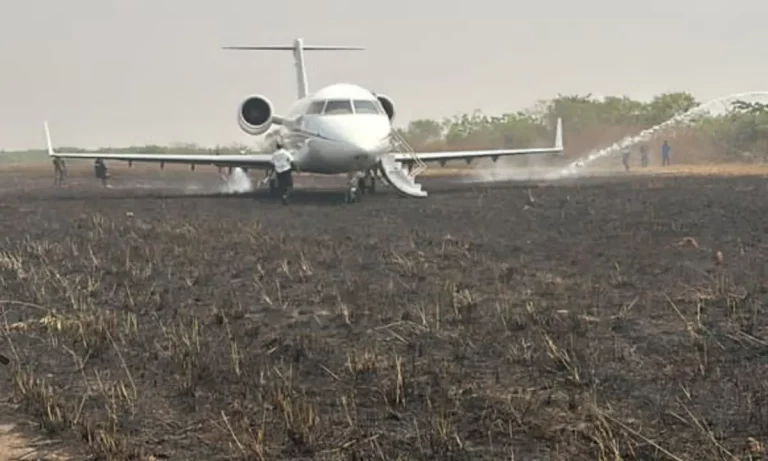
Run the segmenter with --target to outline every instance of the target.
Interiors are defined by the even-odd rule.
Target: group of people
[[[668,166],[670,163],[670,159],[669,155],[671,149],[667,140],[664,140],[661,148],[662,166]],[[622,149],[622,162],[626,171],[630,171],[630,160],[631,152],[630,148],[627,146]],[[647,146],[643,144],[639,148],[641,163],[641,167],[645,168],[649,165],[649,160]]]
[[[66,163],[64,159],[60,157],[54,157],[52,161],[54,169],[54,185],[62,186],[67,175]],[[94,173],[97,178],[101,180],[103,186],[107,187],[107,180],[110,176],[107,167],[102,159],[96,159],[94,163]]]

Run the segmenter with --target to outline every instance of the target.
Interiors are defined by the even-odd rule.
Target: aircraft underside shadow
[[[262,204],[277,204],[282,206],[280,199],[271,194],[268,188],[263,187],[247,192],[238,193],[183,191],[176,187],[145,188],[141,187],[133,188],[129,185],[122,185],[118,188],[82,190],[59,190],[52,194],[43,193],[37,197],[27,197],[33,200],[48,201],[77,201],[92,200],[101,201],[146,200],[244,200]],[[411,201],[419,200],[404,196],[391,186],[379,185],[373,194],[367,193],[360,197],[360,202],[356,204],[348,204],[344,202],[345,191],[343,187],[313,186],[302,186],[299,182],[293,190],[288,206],[295,205],[364,206],[366,202],[373,203],[395,199]],[[536,187],[540,185],[534,182],[517,180],[488,182],[464,182],[460,177],[450,177],[428,178],[419,179],[432,196],[469,193],[481,193],[491,190],[518,189]]]

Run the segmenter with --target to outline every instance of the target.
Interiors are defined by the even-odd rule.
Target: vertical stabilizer
[[[326,51],[349,50],[364,50],[366,48],[349,46],[304,46],[302,38],[296,38],[292,46],[283,45],[271,46],[227,46],[222,49],[230,50],[263,51],[269,50],[292,51],[294,56],[298,98],[305,98],[309,93],[309,89],[305,62],[304,55],[304,51]]]

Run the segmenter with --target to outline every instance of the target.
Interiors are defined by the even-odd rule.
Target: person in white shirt
[[[272,162],[277,178],[277,185],[283,202],[287,203],[288,197],[293,187],[292,171],[294,170],[293,158],[292,154],[285,148],[281,141],[277,140],[276,145],[277,150],[272,156]]]

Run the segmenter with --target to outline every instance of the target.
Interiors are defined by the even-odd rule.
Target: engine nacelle
[[[268,131],[272,124],[274,112],[272,104],[267,98],[260,95],[251,95],[240,106],[238,112],[238,122],[241,129],[249,135],[258,136]]]
[[[378,100],[384,109],[391,122],[395,116],[395,111],[394,104],[391,99],[386,96],[381,94],[377,94],[376,96]]]

